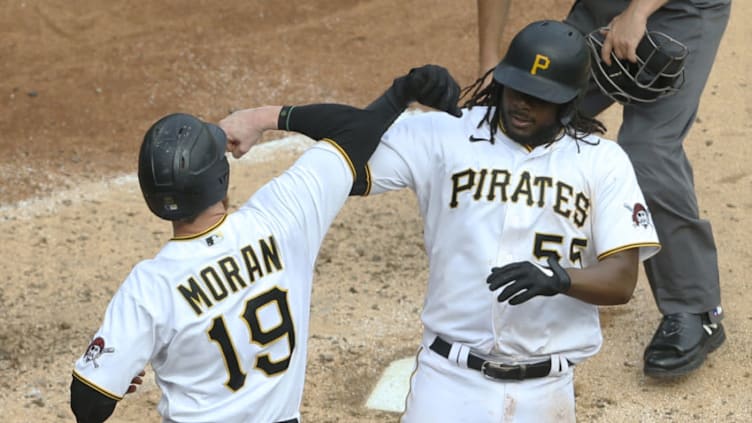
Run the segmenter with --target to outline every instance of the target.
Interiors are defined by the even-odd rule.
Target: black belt
[[[545,377],[549,375],[551,371],[551,360],[529,364],[509,365],[488,361],[471,353],[467,356],[467,366],[481,372],[487,377],[492,379],[511,380],[520,380]],[[429,348],[433,351],[446,358],[450,357],[451,344],[437,336],[432,343]]]

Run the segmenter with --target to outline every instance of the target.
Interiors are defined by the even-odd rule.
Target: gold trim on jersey
[[[335,141],[329,138],[324,138],[320,141],[324,141],[333,146],[337,150],[339,151],[347,163],[351,171],[354,181],[357,177],[357,175],[355,167],[346,151]]]
[[[83,376],[79,374],[76,370],[73,370],[72,374],[77,380],[103,395],[111,399],[118,401],[122,400],[124,396],[119,396],[112,393],[105,389],[100,387],[88,380]]]
[[[601,254],[597,257],[598,261],[603,259],[614,254],[627,250],[636,248],[649,247],[655,247],[659,248],[661,247],[660,243],[652,242],[645,243],[640,243],[630,244],[609,250]]]
[[[171,238],[171,241],[186,241],[196,239],[204,236],[211,232],[221,225],[227,219],[227,214],[224,214],[220,220],[211,226],[200,233],[183,236],[178,236]]]
[[[502,133],[510,139],[512,139],[509,135],[506,128],[503,123],[501,118],[500,120],[499,118],[498,127],[502,132]],[[535,147],[525,144],[523,144],[517,143],[521,146],[529,153],[533,151]],[[500,113],[502,113],[501,110]]]
[[[552,139],[551,143],[560,140],[565,134],[565,128],[562,127],[553,139]],[[498,127],[507,137],[511,139],[501,119],[499,119]],[[529,154],[538,146],[533,146],[526,144],[520,144]],[[540,144],[543,145],[550,143]]]
[[[364,196],[368,196],[369,195],[372,188],[372,177],[370,169],[370,166],[366,163],[364,171],[365,173],[366,187],[362,195]]]

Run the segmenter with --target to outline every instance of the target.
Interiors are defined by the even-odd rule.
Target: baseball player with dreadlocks
[[[595,116],[616,102],[623,104],[621,125],[616,139],[630,157],[652,213],[662,246],[661,252],[645,262],[644,267],[657,306],[663,316],[644,352],[644,373],[652,377],[665,378],[684,376],[701,366],[709,353],[720,347],[727,337],[724,327],[717,249],[710,222],[700,216],[692,169],[683,144],[696,119],[700,101],[730,16],[731,0],[576,0],[565,20],[589,38],[593,55],[593,82],[583,100],[582,109],[587,116]],[[511,0],[478,0],[479,36],[481,68],[488,69],[495,65]]]
[[[636,285],[639,262],[653,255],[660,246],[630,162],[619,145],[594,134],[605,130],[599,121],[581,116],[577,104],[587,85],[591,57],[584,37],[573,27],[553,20],[531,23],[515,36],[504,59],[498,65],[488,86],[468,87],[461,120],[433,112],[405,117],[387,131],[369,163],[373,194],[407,187],[415,192],[424,223],[424,240],[430,266],[427,292],[421,317],[424,329],[402,421],[410,423],[473,422],[574,422],[573,366],[598,352],[602,342],[597,306],[627,303]]]
[[[158,407],[166,422],[298,423],[304,379],[309,308],[315,260],[326,231],[349,195],[367,193],[365,166],[385,130],[412,100],[458,115],[459,87],[444,68],[428,64],[396,79],[391,87],[366,110],[335,104],[318,104],[295,107],[269,106],[235,112],[215,126],[186,114],[171,114],[155,122],[145,135],[139,158],[139,182],[148,207],[156,216],[172,222],[174,236],[154,258],[137,264],[108,304],[103,323],[75,365],[71,387],[71,408],[78,422],[102,422],[112,414],[117,402],[140,382],[139,371],[150,362],[163,395]],[[237,157],[243,156],[268,128],[297,131],[321,141],[306,151],[290,169],[261,188],[237,211],[228,215],[227,194],[229,170],[225,149]]]

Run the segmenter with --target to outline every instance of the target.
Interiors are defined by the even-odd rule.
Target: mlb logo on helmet
[[[173,196],[167,196],[163,198],[164,204],[164,208],[166,211],[173,212],[178,210],[179,208]]]

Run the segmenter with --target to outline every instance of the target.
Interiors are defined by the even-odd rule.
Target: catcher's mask
[[[590,74],[591,59],[585,38],[577,29],[561,21],[544,20],[531,23],[520,31],[511,41],[508,51],[493,72],[493,78],[497,83],[536,98],[559,105],[559,120],[562,125],[567,125],[573,118],[577,101],[581,98],[587,87]]]
[[[224,131],[216,125],[206,123],[191,115],[177,113],[165,116],[152,125],[146,133],[139,154],[138,176],[141,189],[149,209],[160,218],[172,221],[194,217],[226,196],[229,179],[229,164],[225,154],[227,140]]]
[[[658,31],[647,31],[638,45],[636,50],[637,62],[633,63],[625,59],[620,59],[611,51],[611,65],[607,65],[601,58],[601,52],[605,38],[604,32],[608,29],[602,28],[590,33],[586,38],[592,54],[594,64],[591,70],[593,78],[603,93],[621,104],[642,103],[648,103],[653,102],[663,97],[674,94],[684,84],[684,61],[688,53],[687,47],[683,44],[666,34]]]

